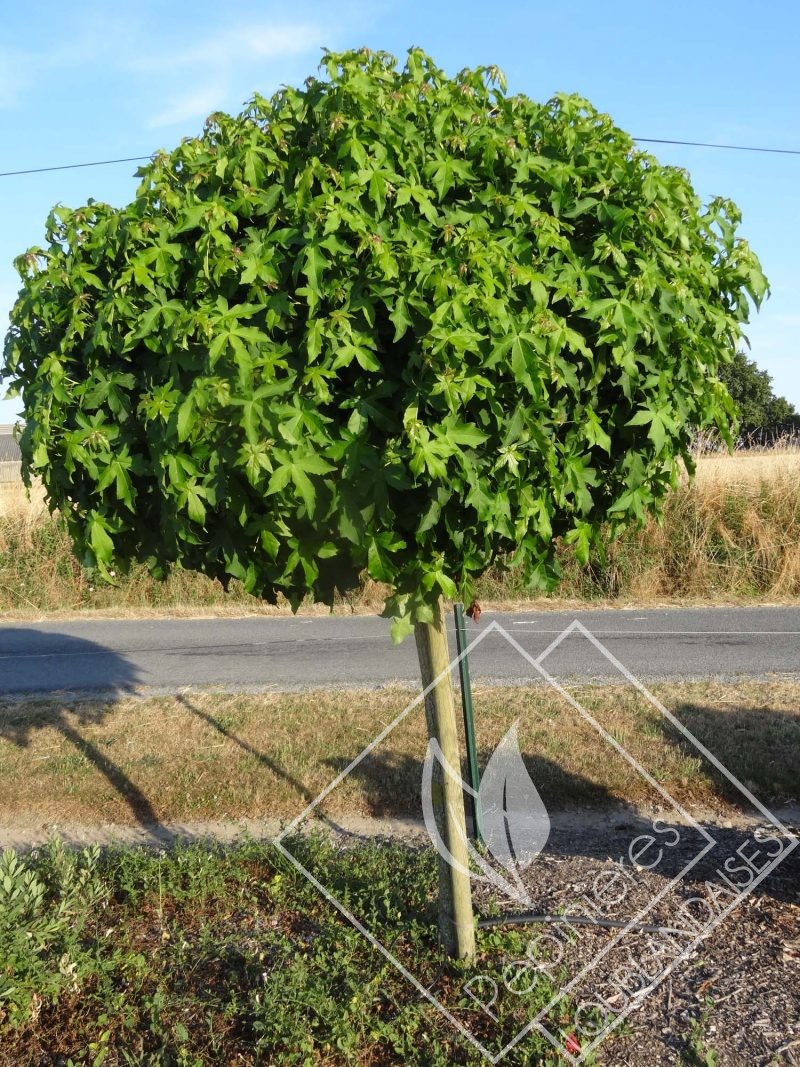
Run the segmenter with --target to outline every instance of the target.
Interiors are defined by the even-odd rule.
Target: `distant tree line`
[[[755,362],[747,358],[744,352],[738,351],[732,362],[720,368],[719,375],[737,406],[740,420],[740,434],[746,438],[759,439],[788,433],[792,434],[800,432],[800,415],[792,404],[783,397],[775,395],[770,374],[759,368]]]

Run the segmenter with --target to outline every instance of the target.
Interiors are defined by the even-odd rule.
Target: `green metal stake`
[[[454,605],[454,611],[457,649],[459,657],[459,672],[468,766],[469,784],[477,795],[480,783],[475,734],[473,705],[468,660],[466,652],[467,642],[463,605],[460,601]],[[479,799],[470,795],[473,832],[474,839],[479,843],[483,843],[482,813]]]

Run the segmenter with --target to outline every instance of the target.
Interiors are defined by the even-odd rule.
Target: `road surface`
[[[0,693],[114,691],[172,692],[183,687],[216,687],[238,690],[376,686],[395,681],[415,683],[419,676],[413,638],[398,647],[391,645],[388,621],[372,616],[338,617],[262,617],[186,620],[152,619],[0,624]],[[577,618],[618,662],[643,681],[800,675],[800,607],[752,607],[524,613],[483,613],[479,624],[467,623],[470,641],[483,635],[469,657],[475,682],[522,682],[539,678],[536,668],[504,634],[508,634],[532,659],[540,656]],[[561,679],[620,679],[620,668],[579,631],[574,631],[541,662],[551,676]],[[451,652],[456,653],[451,629]]]

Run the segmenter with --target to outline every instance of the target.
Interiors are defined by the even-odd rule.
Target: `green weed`
[[[73,853],[56,844],[26,857],[6,852],[0,868],[0,1065],[45,1062],[193,1067],[221,1063],[434,1065],[483,1063],[482,1057],[415,989],[273,846],[249,842],[228,850],[198,843],[160,852],[126,849]],[[435,929],[436,861],[430,851],[372,841],[343,849],[322,836],[292,841],[292,850],[417,976],[450,998],[455,1011],[468,1012],[471,1006],[458,1000],[457,989],[473,973],[466,966],[446,965],[440,955]],[[524,943],[518,931],[479,931],[480,967],[485,973],[490,955],[501,961],[522,954]],[[511,1064],[554,1063],[540,1037],[525,1040],[507,1060]],[[549,986],[511,1004],[506,1019],[512,1024],[553,992]]]

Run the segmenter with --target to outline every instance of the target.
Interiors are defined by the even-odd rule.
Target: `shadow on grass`
[[[127,695],[134,691],[139,681],[138,670],[122,656],[96,643],[80,638],[33,629],[4,627],[0,631],[0,684],[5,692],[13,692],[15,699],[0,710],[0,736],[21,748],[27,747],[35,731],[46,728],[56,729],[90,763],[99,771],[128,806],[135,821],[156,840],[161,841],[162,828],[151,800],[106,753],[97,748],[80,731],[80,726],[100,723],[115,698]],[[59,702],[59,696],[65,689],[97,697],[95,704]],[[55,674],[60,662],[80,658],[81,669],[80,677]]]
[[[675,716],[769,811],[800,800],[800,716],[770,707],[722,710],[688,702],[676,708]],[[595,781],[566,770],[558,762],[535,753],[522,752],[525,767],[551,817],[551,832],[544,854],[559,860],[581,857],[602,861],[624,858],[632,840],[653,833],[653,817],[644,816]],[[693,761],[693,771],[703,783],[705,798],[709,792],[757,822],[744,826],[725,825],[725,813],[714,819],[710,830],[714,844],[686,876],[687,888],[720,877],[719,867],[725,860],[755,849],[753,829],[759,824],[765,837],[775,828],[724,773],[708,760],[683,733],[663,719],[663,737]],[[352,770],[373,818],[422,820],[420,793],[424,752],[418,757],[376,749]],[[671,807],[660,793],[652,790],[650,807],[658,811],[662,832],[677,840],[658,870],[669,878],[676,877],[708,844],[701,832],[680,818],[678,806],[687,802],[682,790]],[[794,849],[761,884],[757,890],[779,900],[795,900],[800,879],[800,848]],[[341,772],[352,758],[350,754],[327,761],[333,774]],[[767,842],[760,850],[762,862],[778,848],[775,842]],[[613,757],[612,751],[598,743],[597,762]],[[479,761],[483,768],[491,753],[482,750]],[[790,822],[789,829],[796,833],[797,826]]]
[[[255,760],[289,785],[309,804],[315,799],[316,794],[272,759],[269,755],[242,739],[221,721],[189,700],[184,694],[176,694],[175,701],[224,737],[252,756]],[[344,833],[344,829],[328,816],[317,810],[316,815],[332,829]]]
[[[800,709],[794,714],[767,706],[738,708],[723,711],[687,701],[674,708],[674,716],[734,776],[765,805],[782,805],[800,802]],[[665,737],[691,758],[698,757],[702,762],[702,769],[713,785],[714,793],[729,803],[744,810],[751,808],[749,803],[729,777],[702,756],[692,742],[666,719],[661,719]]]
[[[765,806],[776,808],[800,804],[800,714],[767,706],[718,708],[685,701],[674,708],[673,713],[686,730],[721,763],[722,770],[706,757],[693,741],[661,715],[654,715],[645,722],[631,721],[631,729],[637,733],[656,725],[662,739],[673,751],[671,759],[649,767],[641,752],[637,753],[657,782],[683,804],[723,801],[745,814],[758,815],[757,810],[731,778],[736,779]],[[566,769],[558,759],[525,750],[521,754],[527,771],[548,810],[607,809],[621,804],[618,786],[615,794],[603,784],[603,764],[623,758],[598,736],[591,777]],[[358,782],[373,817],[421,817],[419,789],[422,775],[421,757],[392,751],[384,743],[350,772]],[[354,756],[349,752],[326,761],[333,775],[342,771]],[[481,748],[478,764],[484,768],[492,753]],[[661,802],[657,791],[641,782],[651,793],[651,802]],[[626,765],[626,773],[633,777],[639,773]],[[587,741],[579,739],[575,743],[585,745]]]
[[[377,750],[369,754],[349,773],[358,783],[371,816],[384,819],[399,818],[422,819],[420,786],[422,779],[422,752],[419,757]],[[556,762],[541,756],[523,753],[525,766],[546,807],[553,810],[563,808],[567,805],[578,805],[591,809],[602,809],[618,802],[604,787],[586,778],[567,771]],[[333,775],[338,774],[351,762],[350,756],[327,759]],[[489,753],[481,753],[481,766],[485,765]]]

